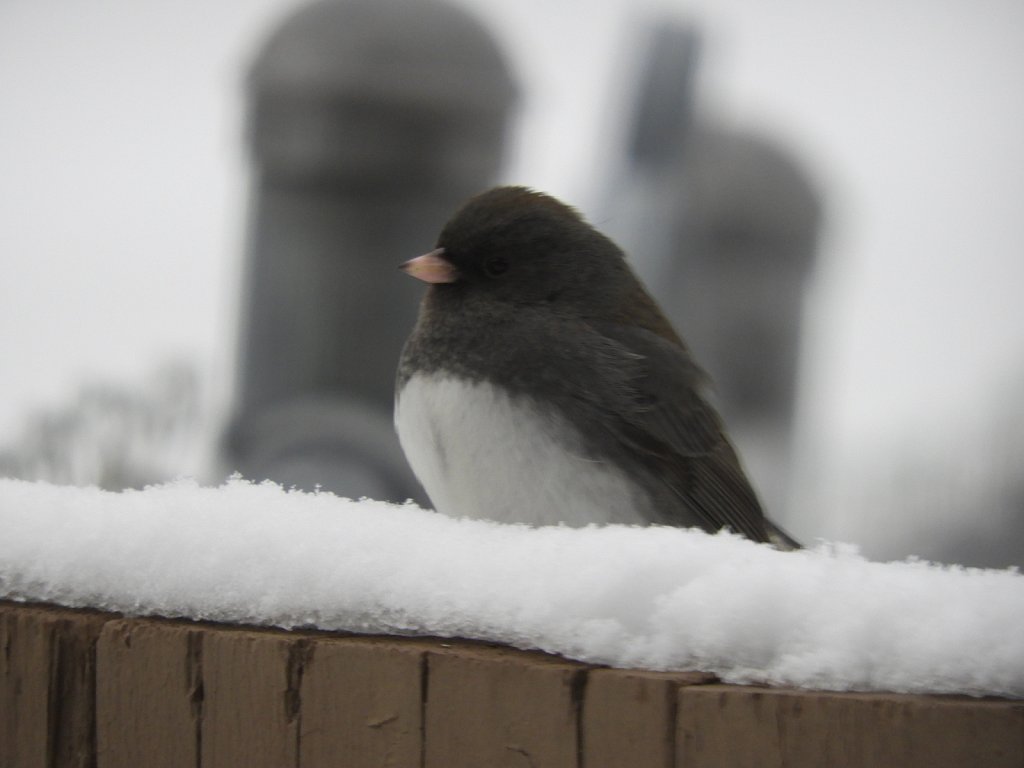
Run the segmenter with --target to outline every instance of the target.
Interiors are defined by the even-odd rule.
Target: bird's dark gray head
[[[445,225],[437,242],[437,249],[402,265],[406,273],[432,284],[424,307],[467,301],[521,305],[544,305],[557,313],[645,328],[682,347],[682,342],[628,266],[621,250],[609,239],[588,224],[576,210],[547,195],[522,187],[496,187],[469,200]]]
[[[437,289],[483,293],[495,299],[517,303],[555,303],[566,306],[584,302],[588,305],[603,304],[607,292],[618,293],[624,280],[632,280],[621,252],[610,240],[586,223],[576,210],[549,196],[523,187],[498,187],[470,199],[443,228],[437,243],[444,259],[454,266],[458,277],[449,285],[438,285]]]

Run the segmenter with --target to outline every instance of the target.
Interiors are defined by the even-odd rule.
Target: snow
[[[664,670],[701,669],[734,683],[761,682],[821,689],[1024,696],[1024,576],[1015,571],[968,569],[913,561],[878,563],[865,560],[849,547],[824,543],[810,550],[785,553],[730,535],[661,527],[533,527],[445,517],[419,507],[304,493],[233,478],[220,488],[202,487],[189,480],[124,493],[0,479],[0,597],[124,612],[286,627],[473,638],[542,650],[593,663]]]

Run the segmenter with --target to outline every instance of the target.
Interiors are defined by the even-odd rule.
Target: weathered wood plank
[[[278,632],[237,630],[221,628],[204,635],[202,653],[204,696],[201,736],[202,768],[291,768],[298,765],[300,699],[299,688],[309,641],[303,637]]]
[[[94,765],[95,745],[95,645],[102,627],[110,617],[96,612],[7,603],[0,605],[0,759],[3,768],[89,768]]]
[[[522,652],[455,645],[450,652],[430,652],[427,657],[425,768],[525,768],[577,768],[581,736],[579,716],[587,670],[585,665]]]
[[[835,768],[963,768],[1020,768],[1024,763],[1024,702],[947,697],[888,694],[850,694],[714,685],[682,688],[679,693],[677,763],[678,768],[710,768],[724,765],[763,768],[814,768],[825,765]]]
[[[425,651],[422,646],[385,639],[333,638],[326,637],[313,640],[301,684],[300,765],[321,768],[367,768],[381,766],[420,766],[423,735],[422,709],[422,687],[425,668]]]
[[[198,763],[203,700],[202,655],[203,628],[197,624],[131,619],[111,622],[104,627],[97,647],[97,730],[98,768],[194,768]]]
[[[588,673],[583,706],[583,768],[671,768],[674,764],[677,696],[680,686],[713,682],[715,677],[702,673],[666,673],[613,669],[594,669]]]

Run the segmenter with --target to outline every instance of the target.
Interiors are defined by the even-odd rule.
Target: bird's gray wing
[[[601,423],[608,424],[616,439],[626,450],[638,453],[646,466],[652,466],[680,506],[675,515],[681,518],[695,518],[710,532],[726,527],[762,543],[774,539],[759,502],[742,469],[735,450],[726,437],[720,417],[701,392],[707,379],[682,348],[645,329],[610,323],[589,324],[607,342],[604,349],[609,361],[616,359],[615,386],[604,388],[596,405],[607,413]],[[673,510],[665,510],[666,522],[672,522]]]

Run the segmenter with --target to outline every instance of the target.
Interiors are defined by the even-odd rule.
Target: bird
[[[400,265],[403,272],[428,284],[416,321],[399,358],[395,390],[395,427],[406,458],[437,511],[449,516],[534,525],[659,525],[730,531],[787,550],[800,545],[766,517],[716,410],[708,400],[708,378],[628,264],[624,252],[567,203],[525,186],[500,186],[470,197],[443,227],[433,249]]]

